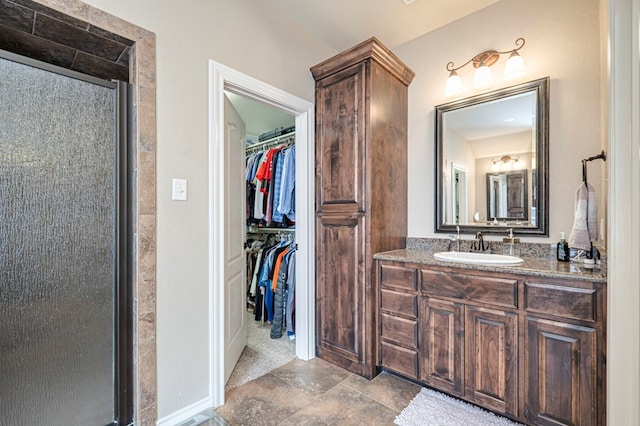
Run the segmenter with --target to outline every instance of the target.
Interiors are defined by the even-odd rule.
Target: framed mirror
[[[516,234],[548,236],[548,131],[549,77],[540,79],[440,105],[435,107],[436,159],[436,232],[454,232],[459,225],[461,232],[505,233],[511,227]]]

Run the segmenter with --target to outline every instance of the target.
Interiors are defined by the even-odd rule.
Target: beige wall
[[[581,159],[600,153],[601,148],[600,55],[598,0],[540,0],[535,2],[524,0],[502,1],[397,48],[393,51],[417,73],[409,89],[409,237],[442,236],[434,233],[434,174],[431,166],[434,162],[434,106],[449,101],[444,96],[445,83],[448,76],[445,66],[450,60],[459,66],[483,50],[492,49],[503,51],[513,48],[517,37],[524,37],[527,43],[520,52],[525,62],[527,73],[522,82],[547,76],[551,77],[550,98],[550,222],[548,239],[528,238],[527,241],[558,241],[560,231],[569,233],[573,223],[574,193],[581,181]],[[592,162],[589,166],[589,180],[602,195],[602,175],[605,165],[601,162]],[[501,76],[506,59],[504,55],[492,68],[495,88],[506,87]],[[466,87],[470,88],[473,66],[467,66],[460,74]],[[474,94],[470,89],[466,95]]]
[[[208,206],[207,201],[208,157],[208,60],[214,60],[312,102],[315,88],[308,68],[336,53],[308,35],[261,8],[260,3],[243,0],[185,0],[178,2],[146,0],[86,0],[89,4],[155,33],[157,42],[157,338],[158,419],[167,416],[207,397],[209,361],[208,340]],[[188,179],[188,202],[171,201],[171,180],[175,177]]]

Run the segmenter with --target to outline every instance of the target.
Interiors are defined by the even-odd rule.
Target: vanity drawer
[[[526,281],[524,287],[524,303],[526,311],[554,315],[564,318],[568,318],[593,322],[597,320],[597,303],[596,298],[597,292],[591,283],[576,282],[575,286],[568,286],[546,283],[541,283]]]
[[[416,319],[418,314],[417,295],[399,292],[385,289],[381,289],[381,308],[383,311],[387,311],[393,314],[399,314]]]
[[[380,283],[381,287],[394,288],[409,290],[417,290],[417,277],[416,270],[413,268],[384,264],[380,264]]]
[[[431,296],[450,298],[479,302],[510,308],[517,308],[517,279],[498,278],[465,274],[434,270],[421,270],[422,282],[422,291]]]
[[[418,378],[418,352],[393,345],[385,342],[381,342],[380,350],[381,352],[381,365],[385,368],[401,374],[409,378],[416,379]]]
[[[418,345],[417,338],[417,322],[418,321],[397,317],[383,313],[381,315],[381,326],[380,335],[382,339],[387,340],[393,343],[413,349],[417,349]]]

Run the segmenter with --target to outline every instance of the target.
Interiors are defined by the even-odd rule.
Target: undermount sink
[[[523,259],[514,256],[475,252],[463,252],[449,251],[447,252],[439,252],[434,254],[434,258],[438,260],[461,263],[485,265],[498,265],[513,266],[523,264]]]

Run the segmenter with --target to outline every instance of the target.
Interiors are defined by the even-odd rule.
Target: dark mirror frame
[[[549,89],[550,81],[549,77],[543,78],[466,98],[435,106],[435,180],[436,184],[435,197],[436,214],[435,219],[435,231],[439,233],[451,233],[456,231],[456,224],[445,224],[443,196],[444,185],[443,178],[443,157],[444,153],[443,138],[443,116],[446,112],[480,104],[515,95],[528,92],[535,92],[537,108],[536,123],[536,149],[537,167],[533,183],[537,188],[537,227],[529,226],[525,227],[465,224],[460,224],[460,232],[467,233],[475,233],[479,231],[486,233],[505,233],[507,228],[512,228],[514,234],[533,236],[548,236],[549,206],[549,184],[548,180],[549,160]]]

